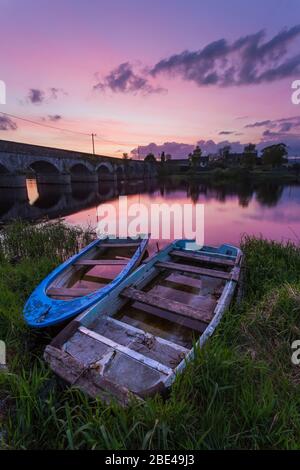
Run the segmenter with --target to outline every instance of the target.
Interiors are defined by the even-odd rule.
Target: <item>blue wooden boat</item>
[[[213,333],[231,302],[239,280],[242,256],[240,249],[229,245],[223,245],[218,248],[206,246],[200,249],[193,241],[184,240],[173,243],[149,259],[121,283],[106,297],[71,322],[46,348],[44,357],[54,371],[66,381],[76,386],[93,397],[98,396],[107,401],[113,397],[126,406],[132,396],[142,400],[158,392],[163,392],[171,386],[177,374],[183,371],[188,361],[193,358],[195,345],[201,348]]]
[[[24,309],[24,317],[27,324],[32,327],[39,328],[48,327],[70,319],[100,301],[125,279],[141,262],[147,247],[149,236],[133,240],[129,238],[125,239],[116,238],[98,239],[94,241],[77,254],[62,264],[46,277],[34,291],[26,303]]]

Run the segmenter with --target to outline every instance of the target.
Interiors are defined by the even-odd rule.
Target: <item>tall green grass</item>
[[[0,259],[7,259],[14,262],[27,258],[34,259],[41,257],[46,257],[51,260],[62,261],[66,259],[72,255],[91,240],[91,233],[87,230],[77,227],[67,226],[63,221],[47,222],[40,225],[35,225],[19,220],[5,227],[0,233]]]
[[[7,340],[9,372],[0,374],[0,399],[4,405],[0,409],[2,448],[7,449],[230,449],[300,449],[300,368],[291,363],[291,341],[300,338],[300,249],[292,244],[285,245],[260,239],[246,238],[241,242],[245,255],[245,291],[242,303],[234,306],[226,313],[218,329],[202,351],[197,351],[195,360],[176,381],[167,400],[159,396],[149,399],[143,404],[133,401],[126,410],[115,403],[107,405],[98,400],[91,400],[74,388],[65,388],[54,376],[42,359],[42,349],[49,339],[40,333],[28,330],[22,320],[21,311],[25,299],[32,289],[56,263],[77,249],[78,238],[74,237],[74,229],[58,225],[56,235],[54,225],[46,235],[44,229],[25,225],[29,241],[15,241],[16,226],[7,228],[2,246],[4,253],[0,267],[0,323],[2,339]],[[31,248],[34,239],[41,252]],[[64,247],[59,232],[67,240]],[[47,242],[50,232],[54,236]]]

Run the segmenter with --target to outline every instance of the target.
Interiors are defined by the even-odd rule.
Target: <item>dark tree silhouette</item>
[[[263,163],[267,165],[271,165],[274,169],[274,167],[279,167],[286,161],[285,157],[287,157],[288,153],[286,144],[282,143],[278,143],[280,144],[276,144],[265,147],[262,151],[262,155]]]
[[[144,159],[144,161],[149,162],[156,162],[156,159],[153,153],[149,153]]]

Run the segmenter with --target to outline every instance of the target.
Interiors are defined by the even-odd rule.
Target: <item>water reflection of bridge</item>
[[[141,180],[137,180],[130,182],[103,182],[99,185],[98,183],[74,183],[66,188],[61,185],[54,185],[38,184],[35,179],[27,181],[27,188],[0,188],[0,220],[4,222],[15,219],[37,220],[47,217],[51,219],[71,214],[87,208],[92,207],[113,199],[121,195],[128,195],[147,192],[152,192],[157,186],[155,179]]]
[[[217,185],[184,180],[175,183],[171,180],[159,180],[151,179],[142,180],[93,183],[75,183],[65,186],[40,184],[33,180],[27,180],[27,188],[0,188],[0,220],[4,222],[19,218],[31,220],[37,220],[45,217],[52,218],[69,215],[114,199],[121,195],[130,195],[146,193],[150,194],[159,191],[162,197],[171,200],[173,196],[180,192],[182,197],[186,197],[194,203],[207,203],[213,199],[223,203],[233,198],[237,198],[240,207],[247,207],[251,201],[255,197],[257,203],[261,206],[271,207],[276,206],[282,195],[285,185],[276,181],[265,182],[248,182]]]

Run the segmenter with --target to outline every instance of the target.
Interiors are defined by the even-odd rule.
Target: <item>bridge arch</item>
[[[70,166],[71,183],[95,183],[99,180],[98,179],[97,175],[93,172],[89,166],[84,163],[80,162],[77,162]]]
[[[113,165],[109,162],[101,162],[97,168],[98,179],[101,181],[102,180],[106,181],[111,180],[114,178],[114,170]]]
[[[42,160],[36,159],[31,161],[31,162],[25,169],[27,178],[31,178],[35,177],[38,184],[45,184],[58,185],[62,184],[65,185],[70,183],[70,175],[61,172],[57,165],[55,163],[48,160]]]
[[[117,179],[117,180],[121,181],[119,180],[124,180],[125,178],[125,170],[123,165],[116,165],[115,167],[115,171]]]
[[[83,163],[76,163],[70,167],[70,173],[73,174],[77,174],[77,175],[83,172],[83,173],[90,174],[91,172],[89,168]]]
[[[28,169],[35,173],[36,174],[45,174],[58,175],[60,172],[56,165],[53,163],[51,163],[46,160],[37,160],[32,162],[28,165]]]

